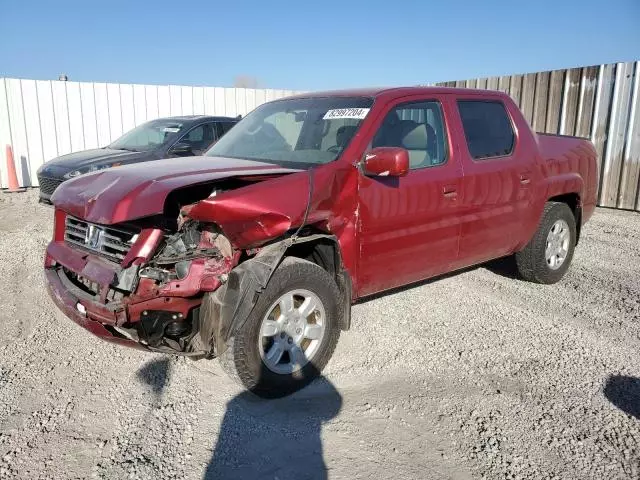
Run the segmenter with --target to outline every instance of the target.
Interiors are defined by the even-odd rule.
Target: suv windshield
[[[115,149],[137,151],[150,151],[163,144],[174,139],[183,128],[183,124],[175,121],[165,119],[163,120],[154,120],[141,125],[128,132],[108,146],[108,148]]]
[[[262,105],[249,114],[237,124],[208,151],[205,155],[256,160],[279,164],[292,163],[303,164],[322,164],[334,161],[347,146],[365,117],[373,103],[373,98],[353,97],[315,97],[313,98],[300,98],[276,101]]]

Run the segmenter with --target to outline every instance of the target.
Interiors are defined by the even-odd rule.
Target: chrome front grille
[[[137,238],[137,233],[116,228],[98,225],[83,221],[67,215],[65,222],[65,241],[70,244],[95,252],[110,259],[118,261],[122,261]]]

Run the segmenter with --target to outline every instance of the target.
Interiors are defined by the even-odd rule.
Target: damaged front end
[[[168,234],[159,229],[112,228],[89,223],[56,211],[56,224],[63,223],[63,227],[56,226],[56,239],[49,245],[45,264],[49,291],[56,304],[77,323],[103,338],[116,343],[136,345],[151,350],[205,357],[214,355],[211,343],[203,341],[199,336],[199,313],[203,295],[217,289],[227,281],[230,272],[238,263],[240,252],[234,250],[228,240],[213,226],[187,221],[177,233]]]
[[[147,216],[127,220],[127,211],[139,211],[143,207],[124,201],[108,210],[91,199],[85,200],[74,185],[56,194],[64,200],[56,203],[54,237],[47,248],[45,268],[49,293],[58,307],[75,322],[105,340],[148,350],[202,358],[217,357],[224,351],[231,336],[246,321],[275,269],[287,251],[320,264],[334,275],[344,297],[343,328],[347,328],[352,287],[340,256],[340,237],[352,238],[355,218],[337,214],[331,207],[340,200],[346,211],[354,211],[353,199],[343,187],[348,176],[320,173],[314,177],[312,172],[280,172],[268,174],[240,176],[172,191],[164,190],[162,214],[154,207],[146,208]],[[107,196],[110,189],[91,183],[85,186]],[[309,241],[321,244],[312,254]]]
[[[139,283],[134,295],[126,300],[131,314],[128,324],[120,326],[117,330],[153,350],[196,356],[209,357],[215,355],[210,342],[202,341],[201,332],[200,305],[203,295],[216,290],[228,280],[229,274],[238,263],[240,252],[233,249],[230,243],[214,225],[188,221],[183,224],[179,232],[165,236],[159,246],[155,255],[138,270]]]
[[[63,240],[51,242],[47,250],[46,269],[49,291],[56,304],[74,321],[105,340],[154,351],[185,355],[197,358],[212,358],[222,353],[232,332],[246,320],[262,290],[287,249],[295,243],[302,243],[329,236],[319,234],[287,238],[262,247],[242,251],[236,250],[215,225],[189,220],[183,223],[177,233],[166,234],[156,229],[128,233],[131,241],[127,242],[125,230],[119,230],[122,262],[118,265],[102,255],[95,255],[97,247],[103,252],[115,243],[113,229],[87,223],[56,211],[56,221],[65,223]],[[102,238],[110,238],[98,247],[75,245],[74,239],[93,235]]]
[[[55,219],[65,225],[58,239],[49,244],[45,265],[50,295],[61,310],[77,323],[103,339],[120,344],[161,352],[184,355],[196,358],[211,358],[221,354],[233,332],[246,320],[270,277],[287,250],[294,245],[333,237],[323,234],[309,234],[302,236],[290,236],[256,248],[240,250],[234,248],[226,237],[215,225],[188,220],[181,224],[179,232],[169,234],[157,229],[144,229],[139,232],[119,230],[120,241],[116,241],[113,228],[86,223],[57,210]],[[74,240],[98,235],[98,244],[78,245]],[[116,263],[104,254],[110,250],[120,251],[121,263]]]

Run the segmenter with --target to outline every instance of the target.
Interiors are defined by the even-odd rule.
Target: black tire
[[[544,284],[552,284],[557,282],[564,276],[570,265],[574,252],[576,241],[576,221],[573,213],[566,203],[549,202],[545,204],[541,221],[533,237],[523,250],[515,254],[518,271],[522,278],[528,281]],[[567,254],[562,264],[556,269],[552,269],[547,262],[545,255],[547,243],[547,238],[552,227],[559,220],[564,220],[569,227],[570,238]]]
[[[226,350],[219,358],[221,365],[227,374],[241,385],[261,397],[274,398],[285,396],[303,388],[316,378],[324,368],[335,350],[341,331],[339,323],[341,307],[341,296],[336,282],[329,273],[314,263],[294,257],[286,257],[274,272],[270,280],[245,324],[234,333]],[[325,332],[313,357],[305,366],[291,374],[279,374],[272,371],[266,366],[261,358],[259,346],[260,330],[263,318],[272,304],[285,293],[297,289],[305,289],[314,293],[321,301],[325,310],[326,322]]]

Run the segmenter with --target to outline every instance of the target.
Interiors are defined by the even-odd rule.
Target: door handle
[[[449,198],[454,199],[457,197],[457,191],[456,186],[450,185],[443,187],[443,195],[445,198]]]
[[[520,177],[520,183],[524,185],[530,184],[531,180],[528,174],[521,174]]]

